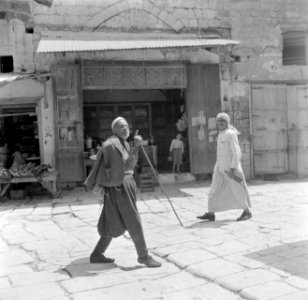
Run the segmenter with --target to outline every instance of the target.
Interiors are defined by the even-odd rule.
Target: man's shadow
[[[61,268],[59,271],[60,272],[68,274],[71,278],[89,276],[95,276],[104,273],[111,272],[111,271],[116,269],[120,269],[124,271],[131,271],[145,267],[140,265],[139,266],[125,267],[124,267],[115,263],[94,263],[94,264],[89,262],[89,257],[82,257],[84,258],[79,258],[72,261],[67,265],[66,266]]]
[[[235,220],[231,219],[225,219],[223,220],[218,220],[214,222],[210,221],[198,221],[188,226],[184,226],[188,229],[201,228],[218,228],[229,224],[230,223],[235,222]]]

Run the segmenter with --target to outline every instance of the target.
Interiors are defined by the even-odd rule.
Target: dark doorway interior
[[[14,71],[14,69],[13,56],[0,56],[0,73],[9,73]]]
[[[157,146],[157,168],[159,172],[171,172],[173,163],[168,161],[169,149],[172,140],[179,131],[182,134],[185,150],[183,158],[182,172],[189,172],[189,152],[187,132],[187,124],[185,127],[185,95],[184,90],[176,89],[170,89],[168,90],[85,90],[83,94],[84,108],[85,148],[88,148],[86,141],[89,137],[97,143],[106,139],[112,134],[110,126],[111,122],[115,117],[120,116],[125,117],[128,121],[130,128],[133,133],[138,129],[144,140]]]

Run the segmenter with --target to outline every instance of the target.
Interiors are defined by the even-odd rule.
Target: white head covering
[[[126,121],[126,119],[122,117],[118,117],[112,121],[111,125],[111,129],[113,130],[117,123],[122,120]]]
[[[221,119],[225,120],[227,122],[228,126],[228,128],[232,130],[238,135],[241,133],[234,127],[234,126],[230,124],[231,120],[229,115],[227,113],[223,112],[219,113],[218,113],[216,117],[216,120]]]
[[[225,120],[229,125],[231,121],[229,115],[227,113],[223,112],[219,113],[218,113],[216,117],[216,120],[221,119]]]

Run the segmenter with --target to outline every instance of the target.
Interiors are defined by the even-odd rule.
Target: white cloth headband
[[[228,124],[229,124],[231,120],[230,119],[229,115],[227,113],[221,112],[222,113],[218,113],[216,117],[216,120],[221,119],[225,120]]]
[[[120,121],[122,120],[127,121],[122,117],[118,117],[112,121],[111,125],[111,129],[114,129],[115,125]]]

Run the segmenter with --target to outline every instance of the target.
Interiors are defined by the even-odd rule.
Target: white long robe
[[[251,206],[250,200],[244,175],[241,165],[241,152],[237,136],[237,131],[232,128],[227,128],[227,129],[219,133],[217,141],[217,159],[214,170],[212,181],[208,198],[208,208],[209,212],[216,212],[234,209],[245,209]],[[226,172],[230,170],[230,168],[234,168],[237,175],[243,179],[240,183],[229,177]]]

